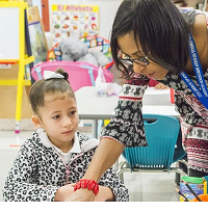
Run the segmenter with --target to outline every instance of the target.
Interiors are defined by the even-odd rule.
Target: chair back
[[[34,80],[38,80],[43,78],[43,74],[45,70],[51,71],[55,71],[59,68],[63,68],[69,75],[69,80],[73,90],[76,91],[82,87],[85,86],[93,86],[95,85],[95,81],[98,75],[98,70],[99,68],[93,65],[86,62],[82,62],[64,61],[50,61],[46,62],[40,63],[34,66],[31,71],[31,74]],[[103,70],[106,81],[107,82],[113,82],[113,78],[114,78],[113,74],[107,70]]]
[[[173,161],[174,151],[180,128],[179,122],[176,118],[169,116],[159,115],[147,114],[142,115],[144,119],[144,123],[146,138],[148,143],[148,147],[128,147],[124,149],[123,155],[128,162],[132,171],[132,167],[155,169],[160,169],[169,168]]]

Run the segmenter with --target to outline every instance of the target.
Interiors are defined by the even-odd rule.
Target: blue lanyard
[[[186,84],[192,91],[200,102],[208,109],[208,92],[206,84],[204,78],[203,73],[199,59],[197,51],[193,38],[190,33],[189,36],[189,51],[191,59],[192,64],[197,78],[197,80],[200,86],[200,89],[198,89],[198,88],[195,84],[184,71],[180,75],[183,80]]]

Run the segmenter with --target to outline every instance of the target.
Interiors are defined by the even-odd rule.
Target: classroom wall
[[[117,10],[122,1],[123,0],[75,0],[77,1],[71,0],[49,0],[49,15],[51,15],[51,9],[50,9],[52,4],[75,4],[79,5],[80,4],[98,5],[100,9],[100,36],[105,37],[103,38],[109,39],[111,27]],[[195,8],[196,4],[200,2],[200,3],[205,1],[203,0],[185,0],[189,7],[190,6]],[[51,36],[50,32],[46,32],[46,36],[48,44],[49,50],[52,46],[51,41]],[[35,0],[33,1],[37,1],[39,0]]]
[[[49,15],[51,18],[51,9],[50,9],[52,4],[60,4],[67,5],[65,4],[78,5],[82,5],[80,4],[87,5],[97,5],[99,6],[100,14],[100,21],[99,19],[100,25],[100,33],[99,35],[107,39],[109,39],[110,35],[110,32],[113,21],[114,18],[117,10],[122,1],[123,0],[75,0],[77,1],[71,0],[49,0]],[[46,32],[46,36],[49,47],[50,49],[51,47],[51,36],[49,32]],[[51,29],[51,24],[50,27]]]
[[[199,3],[204,3],[204,0],[185,0],[185,3],[189,4],[188,5],[188,6],[196,8],[195,7],[198,2]]]

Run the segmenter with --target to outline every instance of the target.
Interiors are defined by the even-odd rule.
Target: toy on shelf
[[[74,36],[72,36],[68,38],[63,40],[60,44],[58,43],[49,51],[47,59],[49,61],[58,61],[62,60],[77,61],[86,62],[92,64],[97,67],[101,66],[104,70],[105,69],[109,70],[111,66],[112,66],[114,62],[112,58],[109,41],[99,36],[87,36],[78,38]]]

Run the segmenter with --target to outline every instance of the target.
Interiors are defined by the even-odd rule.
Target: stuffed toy
[[[99,67],[99,66],[104,67],[107,63],[108,65],[109,61],[107,57],[101,52],[99,51],[95,51],[89,50],[86,44],[76,36],[70,36],[69,38],[65,39],[62,40],[59,45],[59,51],[61,52],[62,56],[62,60],[76,61],[83,62],[87,62],[94,65],[94,66]]]

